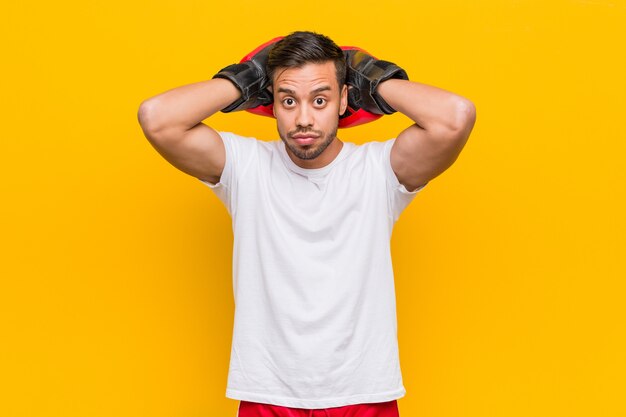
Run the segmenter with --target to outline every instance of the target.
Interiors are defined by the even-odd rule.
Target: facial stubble
[[[282,140],[293,154],[300,159],[305,160],[311,160],[317,158],[332,142],[336,138],[337,129],[334,130],[326,135],[323,142],[316,147],[309,145],[299,146],[293,142],[291,135],[299,133],[310,133],[313,131],[298,131],[288,134],[289,140],[279,130],[279,134]]]

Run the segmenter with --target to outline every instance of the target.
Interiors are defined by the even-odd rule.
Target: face
[[[311,63],[299,68],[278,69],[274,77],[272,90],[274,95],[274,115],[277,121],[278,132],[292,158],[298,165],[309,168],[321,167],[331,162],[338,153],[342,145],[339,141],[335,141],[338,126],[339,116],[345,111],[347,104],[347,89],[345,85],[340,92],[336,76],[336,70],[333,62],[329,61],[322,64]]]

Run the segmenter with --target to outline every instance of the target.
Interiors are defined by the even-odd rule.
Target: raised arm
[[[182,171],[198,178],[215,183],[219,182],[225,162],[225,150],[224,145],[217,131],[201,122],[241,97],[240,91],[229,80],[216,78],[175,88],[148,99],[141,103],[138,113],[138,119],[145,136],[156,150],[171,164]]]
[[[403,69],[392,62],[377,59],[365,51],[358,48],[353,48],[345,51],[348,67],[347,82],[350,86],[349,95],[349,105],[353,108],[361,108],[374,114],[391,114],[398,111],[412,119],[415,123],[397,136],[390,155],[392,168],[399,180],[410,192],[423,185],[443,172],[455,161],[467,140],[475,122],[475,107],[469,100],[439,88],[415,82],[411,82]]]
[[[439,88],[420,83],[397,79],[390,79],[379,84],[377,91],[391,107],[404,114],[416,123],[399,133],[391,150],[391,165],[401,184],[411,191],[425,184],[443,172],[454,163],[467,141],[475,123],[476,115],[475,106],[470,100]]]
[[[273,95],[267,90],[268,80],[265,67],[270,48],[280,38],[276,38],[261,45],[249,54],[243,62],[229,65],[221,70],[210,80],[187,85],[170,90],[144,101],[139,108],[138,119],[146,137],[157,151],[173,165],[182,171],[200,179],[215,183],[219,182],[225,163],[225,148],[218,132],[201,122],[218,111],[228,112],[245,110],[272,103]]]

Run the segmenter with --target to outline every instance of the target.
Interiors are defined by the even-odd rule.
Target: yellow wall
[[[520,1],[273,1],[202,2],[185,1],[13,2],[0,6],[2,46],[1,106],[2,174],[0,293],[0,415],[10,417],[235,416],[237,401],[225,398],[233,315],[230,218],[219,200],[205,185],[170,166],[145,140],[135,115],[142,100],[171,88],[206,79],[268,39],[300,29],[320,31],[342,45],[356,45],[404,67],[412,79],[452,91],[475,102],[478,120],[469,142],[457,162],[419,194],[397,223],[392,242],[396,279],[401,362],[407,395],[399,401],[402,417],[626,416],[625,234],[626,68],[625,62],[626,2],[620,0]],[[273,120],[244,113],[216,116],[206,122],[219,129],[274,140],[276,131]],[[340,131],[341,139],[358,143],[391,138],[411,122],[397,113],[369,125]]]

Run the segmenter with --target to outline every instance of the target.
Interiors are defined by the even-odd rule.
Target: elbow
[[[155,122],[158,118],[155,115],[155,104],[148,99],[143,101],[140,105],[137,114],[137,118],[140,125],[144,132],[146,133],[155,131]]]
[[[450,137],[454,140],[459,140],[466,141],[474,126],[476,119],[476,109],[474,104],[470,100],[464,99],[460,99],[457,104],[454,113],[452,127],[450,131]]]
[[[456,107],[455,116],[455,125],[458,130],[466,130],[468,125],[473,126],[475,122],[476,118],[476,109],[474,104],[469,100],[465,99],[461,99]]]
[[[455,104],[448,119],[445,124],[441,124],[438,128],[432,130],[431,137],[447,145],[444,146],[463,147],[467,141],[474,126],[476,118],[476,110],[474,105],[471,101],[464,99],[459,99]]]
[[[137,118],[144,135],[152,143],[156,142],[162,135],[162,129],[157,122],[160,120],[155,108],[155,103],[148,101],[143,101],[139,107],[137,114]]]

